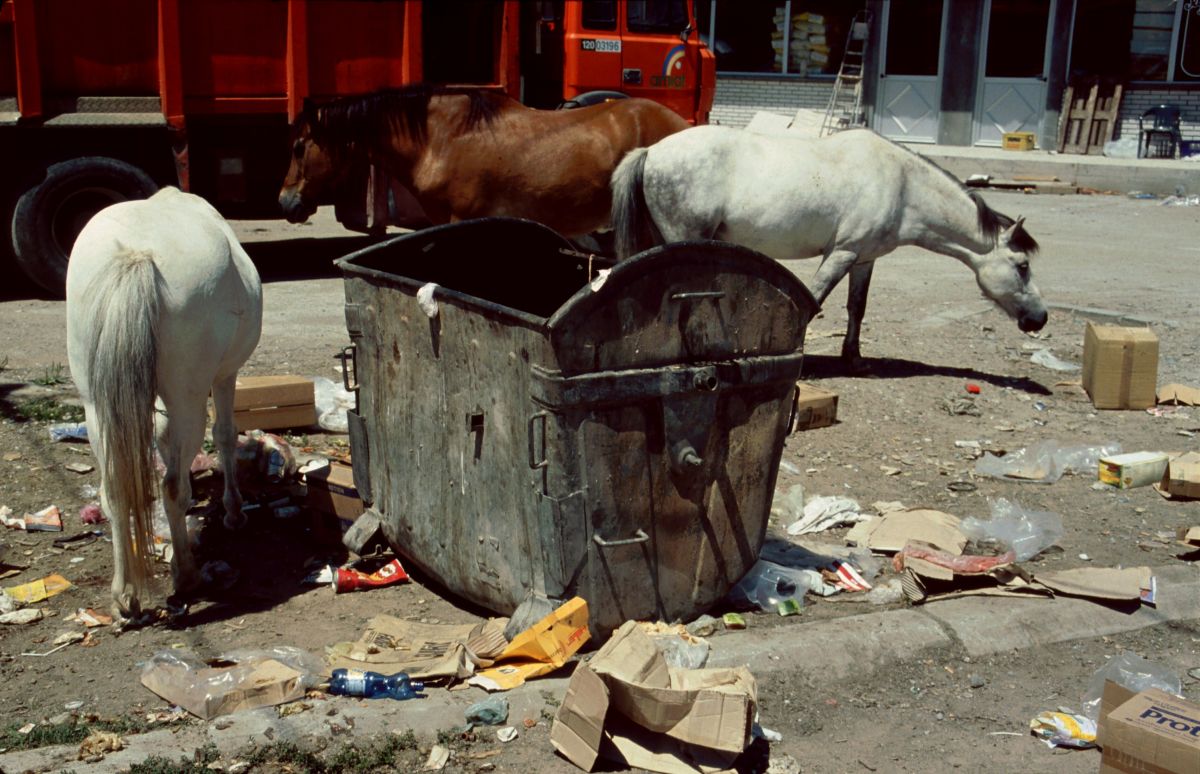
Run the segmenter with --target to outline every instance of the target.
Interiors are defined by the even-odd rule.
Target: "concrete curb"
[[[939,650],[963,652],[973,657],[1131,631],[1171,621],[1200,619],[1200,567],[1178,564],[1155,568],[1159,597],[1156,609],[1143,606],[1132,612],[1123,612],[1081,599],[1059,598],[1053,600],[971,597],[936,602],[917,608],[875,612],[806,624],[713,635],[709,666],[747,665],[755,675],[794,669],[825,681],[867,675],[896,662],[915,659]],[[97,774],[115,773],[154,754],[174,759],[211,742],[227,757],[249,744],[299,740],[309,737],[349,739],[409,730],[426,739],[441,730],[463,725],[466,706],[486,696],[480,688],[451,692],[434,690],[426,700],[405,702],[337,700],[319,703],[310,711],[280,719],[273,708],[242,713],[201,725],[155,731],[126,738],[128,747],[92,765],[77,762],[75,745],[0,754],[0,772],[67,768]],[[510,703],[509,723],[520,728],[523,718],[541,719],[543,709],[550,709],[543,693],[558,699],[564,696],[569,677],[541,678],[504,694]]]

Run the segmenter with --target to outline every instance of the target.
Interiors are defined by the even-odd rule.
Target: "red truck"
[[[0,158],[4,171],[0,193],[0,222],[10,226],[13,257],[20,268],[44,289],[61,295],[69,251],[79,230],[97,210],[115,201],[148,195],[167,183],[204,196],[229,218],[278,217],[277,194],[288,163],[289,125],[307,97],[319,100],[417,82],[478,85],[499,89],[535,107],[573,106],[621,96],[641,96],[661,101],[695,124],[707,121],[715,86],[715,60],[699,39],[691,0],[555,0],[547,2],[404,2],[400,0],[0,0]]]

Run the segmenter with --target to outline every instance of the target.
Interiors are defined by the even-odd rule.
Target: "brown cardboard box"
[[[1193,499],[1200,498],[1200,452],[1189,452],[1169,461],[1159,486],[1160,490],[1172,497],[1176,497]]]
[[[236,428],[240,432],[253,429],[267,430],[310,426],[317,422],[314,393],[314,384],[311,379],[287,375],[271,376],[247,376],[237,378],[234,402]]]
[[[1101,457],[1098,462],[1098,480],[1103,483],[1124,489],[1148,486],[1161,481],[1167,470],[1169,457],[1166,453],[1144,451]]]
[[[1158,349],[1158,339],[1151,329],[1096,325],[1089,322],[1085,334],[1082,382],[1095,407],[1103,409],[1137,409],[1150,408],[1156,404]]]
[[[1200,771],[1200,706],[1157,689],[1149,689],[1124,702],[1106,716],[1102,714],[1098,731],[1098,741],[1103,745],[1100,774],[1115,774],[1119,772],[1154,772],[1158,774],[1193,774]]]
[[[158,663],[143,672],[141,680],[146,687],[163,698],[205,720],[243,710],[276,705],[303,698],[305,691],[300,672],[274,659],[267,659],[224,666],[202,666],[194,669],[182,663]]]
[[[600,756],[652,771],[687,774],[729,771],[735,759],[747,747],[756,710],[756,683],[746,667],[715,669],[678,669],[668,666],[652,639],[634,622],[626,622],[586,665],[577,666],[551,730],[551,740],[556,749],[579,767],[591,772]]]
[[[838,393],[822,389],[802,382],[797,382],[796,409],[794,432],[829,426],[836,422],[838,399]]]
[[[310,508],[334,515],[344,521],[355,521],[365,510],[354,483],[352,468],[348,465],[332,460],[329,466],[306,473],[307,493],[306,505]]]

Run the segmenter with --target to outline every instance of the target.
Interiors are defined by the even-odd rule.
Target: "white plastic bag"
[[[1005,550],[1012,549],[1018,561],[1026,561],[1059,541],[1064,533],[1062,519],[1057,513],[1028,510],[1015,501],[999,498],[991,503],[991,517],[988,521],[969,517],[960,522],[960,529],[968,538],[976,543],[997,543]]]
[[[1095,672],[1083,697],[1083,711],[1086,716],[1094,721],[1099,719],[1101,701],[1105,682],[1110,680],[1135,693],[1152,688],[1156,688],[1178,696],[1182,695],[1181,679],[1170,668],[1158,663],[1150,661],[1130,652],[1125,652],[1112,658],[1101,668]]]
[[[343,433],[348,432],[347,411],[355,407],[355,397],[352,392],[345,390],[343,386],[327,378],[321,377],[313,377],[316,409],[318,416],[318,424],[321,428],[331,432]]]
[[[1047,440],[1030,447],[1020,449],[1000,457],[987,453],[976,461],[975,473],[991,477],[1039,483],[1053,483],[1066,473],[1095,473],[1100,457],[1121,453],[1120,443],[1108,443],[1096,445],[1063,445],[1055,440]]]
[[[1104,156],[1111,158],[1133,159],[1137,158],[1138,150],[1138,140],[1133,137],[1125,137],[1105,143],[1103,150]]]

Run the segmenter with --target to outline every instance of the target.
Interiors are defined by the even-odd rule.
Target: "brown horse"
[[[314,212],[323,194],[343,179],[354,162],[367,158],[412,192],[434,224],[486,216],[505,215],[537,220],[570,238],[608,227],[611,206],[610,177],[625,153],[688,127],[685,120],[661,104],[642,99],[623,99],[580,109],[547,111],[528,108],[504,94],[477,89],[430,87],[422,84],[338,99],[318,107],[307,105],[294,124],[293,158],[278,200],[289,222],[303,222]]]

